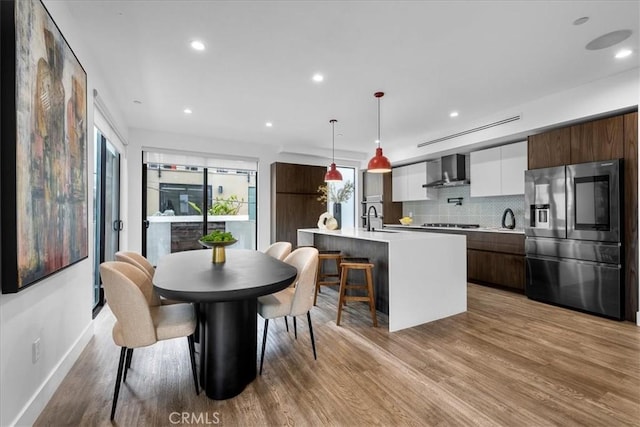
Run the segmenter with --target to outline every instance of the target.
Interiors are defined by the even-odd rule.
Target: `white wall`
[[[385,154],[395,166],[417,160],[439,157],[444,154],[457,153],[466,153],[484,147],[522,140],[529,135],[538,133],[553,127],[557,127],[597,117],[607,113],[631,109],[639,104],[640,73],[638,68],[619,74],[537,99],[502,111],[496,112],[476,121],[450,128],[448,132],[427,134],[413,145],[399,149],[385,146]],[[453,134],[517,115],[521,114],[521,119],[507,124],[418,148],[419,143]]]
[[[93,248],[93,228],[89,217],[89,258],[78,263],[16,294],[0,295],[0,425],[29,425],[33,423],[77,358],[93,334],[92,317],[93,286],[92,282]],[[110,103],[109,90],[104,83],[89,46],[85,45],[80,31],[65,5],[54,1],[46,1],[46,6],[88,74],[87,88],[88,120],[87,159],[89,181],[88,200],[92,204],[93,144],[93,89],[97,88],[107,103]],[[37,363],[32,363],[32,342],[40,337],[41,356]],[[110,108],[116,118],[121,118],[114,109]],[[91,216],[92,205],[88,205]]]

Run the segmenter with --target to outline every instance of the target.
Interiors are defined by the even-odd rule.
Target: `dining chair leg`
[[[310,313],[308,310],[307,315],[308,322],[310,334],[312,346],[314,356],[314,360],[317,360],[316,349],[313,331]]]
[[[261,376],[263,366],[265,350],[266,346],[267,335],[269,319],[265,319],[263,337],[262,348],[261,355],[260,368],[259,373]]]
[[[188,341],[190,357],[191,364],[195,387],[196,389],[196,394],[199,395],[199,389],[198,380],[195,361],[195,354],[194,335],[192,334],[187,337]]]
[[[128,348],[127,350],[125,363],[123,379],[122,381],[125,382],[127,377],[128,370],[131,364],[132,356],[133,352],[133,348]]]
[[[289,327],[288,323],[287,316],[284,316],[285,325],[286,327],[286,331],[289,332]]]
[[[122,347],[121,350],[118,367],[113,400],[110,419],[113,420],[115,415],[116,408],[120,385],[123,372],[123,368],[125,363],[125,358],[127,351],[127,347]]]
[[[294,335],[296,340],[297,340],[297,327],[296,318],[297,317],[293,316]]]

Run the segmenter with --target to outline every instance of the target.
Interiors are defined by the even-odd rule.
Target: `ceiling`
[[[638,67],[639,1],[196,1],[66,1],[106,79],[111,97],[116,100],[128,127],[199,136],[227,142],[239,141],[310,150],[331,149],[331,119],[336,118],[336,149],[373,154],[377,130],[377,102],[373,95],[377,90],[386,92],[381,101],[381,140],[385,150],[416,145],[429,136],[465,130],[471,122],[494,112]],[[618,45],[601,50],[587,51],[584,46],[596,37],[622,28],[634,31],[631,37]],[[634,54],[623,60],[613,58],[620,47],[632,48]],[[197,38],[207,45],[204,52],[193,51],[188,44]],[[325,75],[322,84],[311,81],[314,72]],[[576,19],[586,16],[590,18],[584,25],[572,25]],[[457,118],[448,117],[453,110],[460,112]],[[189,116],[183,113],[185,107],[194,111]]]

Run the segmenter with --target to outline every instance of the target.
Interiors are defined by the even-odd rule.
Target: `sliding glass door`
[[[94,201],[94,230],[95,234],[94,243],[94,311],[103,305],[104,299],[99,272],[100,263],[114,259],[114,255],[119,249],[120,232],[123,226],[120,216],[120,155],[116,149],[96,127],[95,130]]]
[[[256,170],[196,166],[169,162],[175,158],[145,153],[143,168],[143,213],[144,223],[142,240],[144,254],[154,266],[162,256],[170,253],[188,250],[201,249],[198,239],[203,235],[215,230],[229,231],[239,240],[232,248],[256,249]],[[188,159],[188,156],[179,156],[180,160]]]
[[[159,258],[169,253],[200,248],[197,239],[203,235],[204,220],[202,215],[205,197],[203,181],[203,168],[173,165],[147,164],[145,168],[145,178],[146,183],[143,196],[145,200],[145,211],[143,216],[146,220],[144,229],[146,244],[145,255],[154,266]]]

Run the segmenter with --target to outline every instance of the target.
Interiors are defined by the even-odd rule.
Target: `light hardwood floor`
[[[123,426],[172,425],[185,415],[189,424],[239,426],[268,425],[384,425],[457,426],[461,425],[512,426],[605,426],[640,425],[640,328],[630,323],[608,320],[531,301],[524,296],[490,288],[468,284],[468,312],[390,335],[385,317],[379,314],[379,328],[372,328],[365,303],[350,303],[343,313],[342,327],[335,326],[337,292],[324,289],[312,313],[319,359],[314,362],[305,318],[299,318],[297,342],[281,320],[270,326],[264,372],[237,397],[224,401],[213,401],[194,392],[186,339],[179,339],[136,350],[126,383],[121,389],[115,424]],[[110,425],[109,416],[119,351],[110,337],[114,316],[105,308],[95,321],[95,335],[34,425]]]

